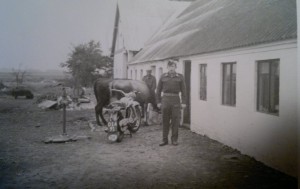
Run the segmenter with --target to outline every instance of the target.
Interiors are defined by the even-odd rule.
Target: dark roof
[[[164,26],[159,34],[156,34],[136,56],[130,63],[134,63],[165,59],[175,57],[199,54],[229,49],[242,47],[284,40],[297,38],[297,27],[296,0],[199,0],[194,2],[188,7],[172,22]]]

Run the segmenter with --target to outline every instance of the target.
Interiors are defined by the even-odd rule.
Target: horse
[[[158,108],[155,99],[155,94],[150,92],[150,90],[148,86],[147,86],[145,82],[137,80],[123,79],[118,79],[98,78],[94,83],[94,92],[97,102],[95,108],[96,120],[98,125],[101,126],[101,124],[99,118],[100,117],[104,125],[108,124],[107,123],[103,116],[103,107],[107,106],[109,103],[113,101],[113,99],[118,99],[120,98],[119,94],[113,93],[112,89],[122,90],[123,92],[128,93],[133,91],[137,92],[136,98],[135,100],[140,103],[141,107],[143,107],[142,110],[142,115],[145,119],[145,124],[147,124],[147,116],[146,112],[148,103],[151,103],[154,108]]]

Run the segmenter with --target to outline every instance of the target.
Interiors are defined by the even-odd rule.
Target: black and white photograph
[[[0,0],[0,189],[168,189],[299,189],[298,178],[300,167],[299,161],[300,103],[300,52],[298,45],[300,0],[8,0]]]

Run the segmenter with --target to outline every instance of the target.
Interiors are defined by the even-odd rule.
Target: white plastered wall
[[[297,176],[297,71],[297,46],[295,41],[287,41],[289,42],[276,43],[241,49],[185,58],[192,60],[191,87],[191,130],[209,137],[237,149],[243,153],[249,155],[262,162],[274,168],[282,171],[293,176]],[[256,111],[256,60],[280,59],[280,91],[279,116],[276,116]],[[221,78],[221,62],[237,62],[236,104],[235,107],[221,105],[221,87],[222,83]],[[199,96],[199,64],[207,64],[207,101],[200,101]]]
[[[148,62],[137,64],[129,64],[128,69],[128,78],[131,79],[135,79],[135,71],[136,69],[138,74],[137,79],[140,80],[140,74],[142,69],[143,71],[143,76],[147,75],[146,74],[146,70],[150,68],[148,67],[155,66],[155,76],[157,81],[157,83],[160,77],[160,73],[159,69],[162,68],[164,73],[167,71],[167,65],[166,61],[155,61],[153,62]],[[134,78],[130,78],[131,71],[132,69],[133,77]]]
[[[122,52],[118,52],[120,53],[115,54],[114,59],[114,78],[125,78],[128,76],[126,75],[127,69],[127,64],[126,55]]]
[[[297,63],[298,66],[297,71],[297,87],[298,91],[297,96],[297,113],[298,121],[297,119],[298,131],[298,137],[300,133],[300,48],[297,48],[297,52],[298,56]],[[298,36],[300,36],[300,12],[299,14],[300,6],[300,0],[297,0],[297,36]],[[300,159],[299,161],[300,154],[300,150],[298,150],[298,175],[300,175]],[[298,37],[297,40],[297,44],[299,44],[300,42],[300,38]],[[298,140],[298,148],[300,145],[300,140]],[[298,181],[298,188],[300,188],[300,184]]]

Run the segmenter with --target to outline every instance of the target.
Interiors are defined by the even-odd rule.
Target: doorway
[[[190,99],[191,81],[191,61],[189,60],[187,60],[183,62],[184,64],[184,75],[186,87],[186,107],[183,114],[183,125],[189,128],[190,128],[190,124],[191,108],[190,103],[191,105]]]

